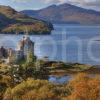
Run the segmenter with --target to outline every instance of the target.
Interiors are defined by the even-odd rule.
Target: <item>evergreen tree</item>
[[[27,63],[32,63],[34,61],[33,56],[34,56],[31,50],[29,52],[28,50],[27,57],[26,61],[27,59]]]

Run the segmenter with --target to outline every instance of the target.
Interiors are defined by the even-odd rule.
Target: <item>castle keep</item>
[[[19,42],[16,49],[15,50],[11,48],[7,49],[6,49],[3,47],[0,48],[0,59],[6,59],[6,62],[9,63],[13,63],[17,62],[22,59],[27,59],[27,57],[30,51],[34,57],[34,41],[33,43],[28,35],[26,35],[24,36],[23,37]]]

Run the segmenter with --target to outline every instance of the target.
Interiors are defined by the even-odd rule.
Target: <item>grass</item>
[[[49,68],[51,74],[58,74],[56,75],[61,74],[73,74],[81,72],[85,72],[91,69],[93,67],[89,65],[79,64],[66,64],[66,66],[64,66],[53,68],[55,67],[51,68],[53,67]]]

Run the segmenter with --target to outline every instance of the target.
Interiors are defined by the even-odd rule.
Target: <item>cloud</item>
[[[54,3],[58,4],[65,3],[78,4],[82,5],[95,6],[100,6],[100,0],[11,0],[14,2],[39,2],[49,4],[53,4],[51,3],[55,4]]]
[[[48,4],[58,4],[67,3],[75,5],[84,7],[85,8],[89,8],[97,10],[100,10],[100,0],[41,0],[44,2]]]
[[[84,6],[100,6],[100,0],[69,0],[70,3],[83,5]]]
[[[59,4],[60,3],[64,3],[68,1],[69,0],[42,0],[46,3],[55,3]]]
[[[70,4],[77,5],[88,8],[95,8],[100,9],[99,5],[100,7],[100,0],[12,0],[13,2],[20,3],[33,3],[31,4],[36,3],[41,3],[42,5],[47,4],[45,5],[56,4],[69,3]]]
[[[100,6],[100,0],[95,0],[91,2],[89,2],[85,5],[90,6]]]
[[[47,4],[58,4],[67,3],[75,5],[77,5],[88,8],[92,8],[97,9],[95,8],[100,9],[100,0],[40,0],[43,2]]]
[[[69,3],[78,5],[87,6],[100,6],[100,0],[41,0],[44,1],[46,3],[54,3],[58,4],[65,3]]]
[[[24,3],[26,2],[35,1],[33,0],[11,0],[14,2]]]

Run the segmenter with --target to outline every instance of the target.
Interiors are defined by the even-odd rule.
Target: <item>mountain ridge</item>
[[[52,5],[48,7],[38,10],[27,10],[21,11],[21,13],[28,15],[32,17],[33,17],[33,16],[43,20],[50,21],[53,23],[70,23],[85,24],[100,24],[100,12],[98,11],[87,9],[76,6],[70,4],[64,3],[66,4],[56,5]]]

